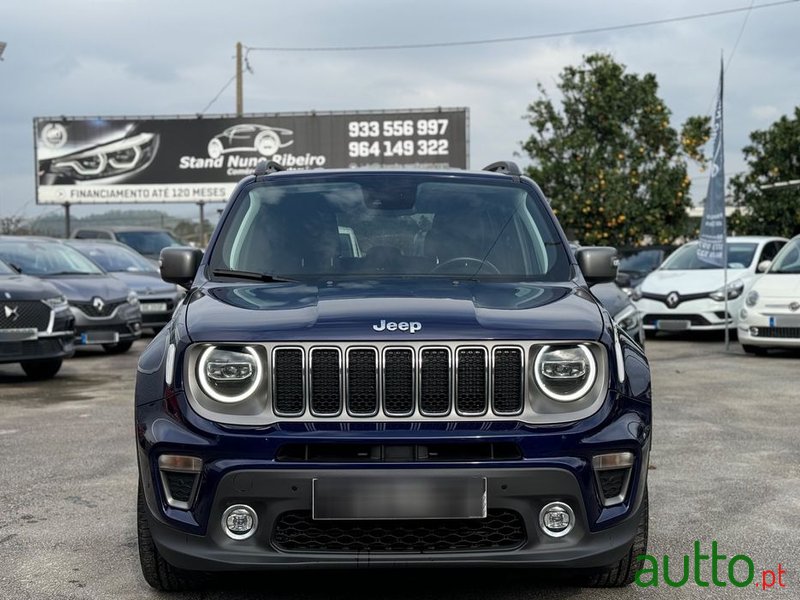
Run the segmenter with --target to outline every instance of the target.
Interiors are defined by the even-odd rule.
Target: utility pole
[[[71,223],[70,206],[70,202],[65,202],[63,206],[65,211],[65,238],[70,238],[71,234]]]
[[[201,248],[205,248],[206,243],[205,240],[205,234],[204,213],[205,201],[198,201],[199,211],[199,220],[200,218],[199,227],[199,243]]]
[[[236,47],[236,112],[237,116],[243,116],[243,67],[242,46],[241,42],[237,42]]]

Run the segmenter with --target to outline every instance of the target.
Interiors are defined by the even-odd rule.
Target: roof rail
[[[499,161],[490,164],[481,170],[519,176],[522,174],[517,164],[512,161]]]
[[[267,175],[276,172],[281,171],[285,171],[286,167],[275,161],[270,161],[262,160],[257,163],[254,172],[254,176]]]

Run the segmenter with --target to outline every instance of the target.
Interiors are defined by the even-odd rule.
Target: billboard
[[[226,201],[238,180],[250,174],[261,159],[275,160],[290,169],[375,167],[424,168],[468,168],[468,108],[377,111],[292,113],[203,116],[153,117],[59,117],[34,119],[35,150],[37,169],[37,204],[67,204],[198,202]]]

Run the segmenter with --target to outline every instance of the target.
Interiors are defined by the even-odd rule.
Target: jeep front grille
[[[390,417],[443,417],[455,413],[463,417],[488,415],[505,416],[521,414],[524,406],[524,353],[521,347],[445,346],[396,347],[389,346],[382,348],[364,345],[353,345],[344,347],[275,347],[271,354],[272,381],[270,390],[275,414],[282,417],[300,417],[309,414],[316,417],[333,417],[345,413],[352,417],[371,417],[379,415]]]

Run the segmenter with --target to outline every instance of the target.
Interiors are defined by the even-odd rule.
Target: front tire
[[[746,344],[742,344],[742,347],[745,353],[752,354],[759,356],[766,356],[768,352],[768,349],[758,346],[750,345]]]
[[[36,381],[41,381],[53,378],[59,371],[62,365],[62,358],[57,359],[35,360],[22,362],[21,366],[29,379]]]
[[[159,553],[151,534],[147,517],[147,509],[141,482],[139,482],[137,500],[137,536],[141,569],[145,580],[150,586],[160,591],[169,592],[189,591],[198,587],[200,579],[196,573],[178,569],[169,564]]]
[[[642,568],[643,560],[637,558],[647,553],[649,516],[647,487],[645,489],[642,504],[642,510],[633,542],[627,554],[617,563],[591,571],[588,576],[586,582],[587,587],[607,588],[614,587],[624,587],[634,582],[636,572]]]
[[[113,355],[120,354],[127,352],[133,345],[133,341],[125,341],[112,344],[101,344],[107,354]]]

